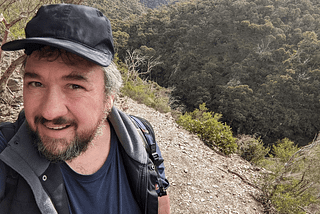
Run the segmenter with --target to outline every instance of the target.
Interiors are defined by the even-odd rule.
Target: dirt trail
[[[156,133],[156,137],[165,160],[166,174],[171,184],[169,191],[171,202],[171,212],[179,214],[182,213],[225,213],[254,214],[263,213],[263,209],[261,204],[254,200],[252,195],[258,195],[258,190],[244,182],[241,178],[246,179],[253,183],[253,181],[259,174],[256,168],[246,161],[235,155],[228,157],[223,156],[216,153],[205,145],[198,137],[188,132],[177,125],[170,113],[162,114],[155,110],[128,98],[120,98],[115,105],[122,109],[128,113],[146,118],[153,126]],[[23,108],[22,93],[21,89],[22,81],[19,75],[15,73],[9,84],[10,91],[6,98],[2,95],[0,101],[0,122],[5,121],[14,121],[17,116],[19,111]]]
[[[225,213],[254,214],[263,213],[262,205],[256,201],[251,195],[258,195],[258,190],[244,182],[240,177],[248,180],[253,183],[254,178],[259,175],[256,168],[246,161],[235,155],[228,157],[223,156],[216,153],[208,147],[196,136],[188,132],[177,125],[170,113],[166,114],[162,114],[142,104],[139,104],[131,99],[127,98],[123,98],[118,100],[117,106],[128,113],[146,118],[153,126],[156,133],[156,137],[165,160],[166,174],[171,184],[169,191],[171,202],[171,209],[172,213]]]

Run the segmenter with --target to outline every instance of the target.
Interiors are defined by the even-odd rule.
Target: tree
[[[137,49],[133,51],[127,51],[127,56],[125,59],[125,64],[127,65],[128,71],[126,76],[125,77],[125,81],[126,83],[129,79],[134,82],[134,84],[138,83],[140,79],[141,80],[146,81],[146,79],[143,79],[139,78],[139,75],[144,75],[142,76],[150,75],[151,77],[151,73],[154,67],[161,64],[160,60],[159,62],[159,56],[158,58],[154,58],[153,53],[154,51],[150,48],[148,48],[144,46],[143,46],[139,49]]]
[[[178,107],[184,106],[188,111],[194,110],[200,103],[205,102],[209,109],[223,114],[222,120],[228,123],[238,135],[238,130],[244,134],[258,134],[268,144],[273,144],[277,140],[286,137],[302,145],[307,144],[320,129],[319,118],[320,114],[318,69],[320,60],[320,46],[317,37],[320,33],[320,6],[316,0],[297,0],[293,1],[281,0],[255,0],[219,1],[204,0],[200,1],[183,1],[154,10],[150,10],[126,23],[130,26],[126,32],[129,36],[126,49],[134,50],[144,46],[154,50],[154,56],[159,58],[162,64],[154,67],[151,77],[161,85],[174,88],[173,95]],[[125,55],[123,51],[118,56],[123,60]],[[244,86],[253,91],[251,94]]]
[[[61,2],[58,0],[37,0],[33,1],[27,0],[23,0],[19,1],[15,0],[0,0],[0,9],[2,12],[0,16],[0,20],[3,24],[2,28],[4,33],[1,35],[2,39],[2,45],[7,42],[9,35],[13,38],[20,38],[24,36],[23,30],[26,23],[30,18],[34,16],[37,10],[41,5],[45,4],[56,3]],[[2,51],[0,50],[0,56]]]

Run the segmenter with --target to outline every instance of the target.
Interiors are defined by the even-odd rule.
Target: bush
[[[196,134],[206,143],[211,147],[217,146],[221,152],[227,155],[233,153],[237,150],[237,144],[235,143],[235,139],[232,135],[231,127],[218,121],[223,115],[212,112],[207,112],[208,109],[206,108],[205,104],[201,104],[198,109],[190,113],[186,112],[183,116],[182,114],[177,121],[178,124],[182,126],[189,131]]]
[[[138,81],[133,81],[129,80],[125,82],[122,89],[121,90],[122,94],[131,98],[150,107],[151,107],[160,112],[165,113],[169,112],[171,110],[169,106],[169,97],[165,94],[167,90],[166,89],[161,87],[155,83],[150,81],[149,82],[145,82],[140,79],[136,80]]]
[[[283,138],[285,139],[279,140],[272,146],[272,154],[277,158],[279,158],[282,163],[284,163],[288,161],[290,157],[296,153],[299,149],[297,145],[294,145],[294,142],[291,141],[287,138]]]
[[[169,96],[170,90],[160,86],[156,83],[152,81],[143,81],[140,77],[136,76],[132,77],[128,72],[126,65],[120,61],[118,57],[115,57],[116,64],[122,75],[123,82],[123,86],[121,89],[121,93],[125,96],[127,96],[138,102],[146,105],[153,108],[159,112],[166,113],[171,111],[169,104]]]
[[[320,187],[319,183],[320,173],[315,169],[319,168],[320,154],[320,149],[319,144],[312,144],[300,149],[291,141],[286,138],[278,141],[273,147],[269,158],[266,158],[265,161],[260,162],[261,166],[265,167],[268,171],[260,182],[263,193],[266,198],[271,201],[271,202],[279,213],[294,214],[306,213],[305,209],[311,204],[315,204],[319,203],[318,194]]]
[[[276,208],[279,213],[294,214],[304,214],[306,213],[303,208],[311,204],[311,203],[315,203],[317,202],[316,198],[310,190],[308,191],[303,191],[301,183],[299,186],[300,180],[298,179],[293,179],[288,182],[288,184],[281,184],[277,185],[275,191],[274,189],[273,194],[271,198],[272,203]]]
[[[257,139],[253,137],[245,135],[240,135],[242,136],[239,136],[236,142],[238,146],[238,154],[244,159],[248,161],[257,165],[263,161],[264,161],[270,150],[270,148],[265,148],[261,139],[259,138]]]

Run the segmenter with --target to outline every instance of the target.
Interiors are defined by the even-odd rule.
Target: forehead
[[[59,74],[74,73],[82,73],[82,75],[88,75],[92,73],[96,73],[98,72],[102,73],[102,70],[100,66],[93,63],[78,56],[74,54],[68,53],[61,53],[57,54],[57,53],[44,54],[38,51],[34,51],[27,59],[25,65],[25,73],[36,73],[40,74],[45,73],[50,73],[48,72],[55,73],[58,77]]]
[[[46,59],[49,61],[54,61],[59,58],[62,59],[63,62],[68,65],[72,65],[83,64],[87,66],[92,66],[96,65],[96,64],[68,51],[49,46],[45,46],[40,48],[39,49],[32,52],[31,56],[34,56],[40,59]]]

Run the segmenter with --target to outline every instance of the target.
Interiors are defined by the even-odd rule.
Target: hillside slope
[[[249,163],[236,155],[229,157],[222,156],[216,153],[208,147],[196,136],[191,134],[176,124],[170,113],[162,114],[155,110],[126,97],[122,97],[116,102],[116,106],[130,114],[143,117],[150,121],[156,133],[156,137],[165,160],[166,174],[171,184],[169,191],[171,202],[171,213],[225,213],[254,214],[263,213],[262,205],[256,201],[251,195],[257,195],[259,191],[246,183],[243,179],[246,179],[252,183],[259,174],[258,170]],[[21,87],[22,81],[19,74],[15,73],[8,83],[12,93],[5,97],[1,96],[0,103],[0,122],[7,121],[14,121],[19,111],[23,108]]]
[[[156,133],[156,137],[165,160],[166,174],[171,185],[168,191],[170,195],[172,213],[227,213],[254,214],[263,213],[263,209],[261,204],[254,200],[252,196],[258,194],[258,190],[245,182],[239,177],[253,181],[259,174],[256,168],[236,155],[229,157],[222,156],[216,153],[208,147],[196,136],[191,134],[176,124],[170,113],[162,114],[142,104],[141,105],[129,98],[121,98],[116,105],[121,109],[128,113],[145,118],[152,124]]]

